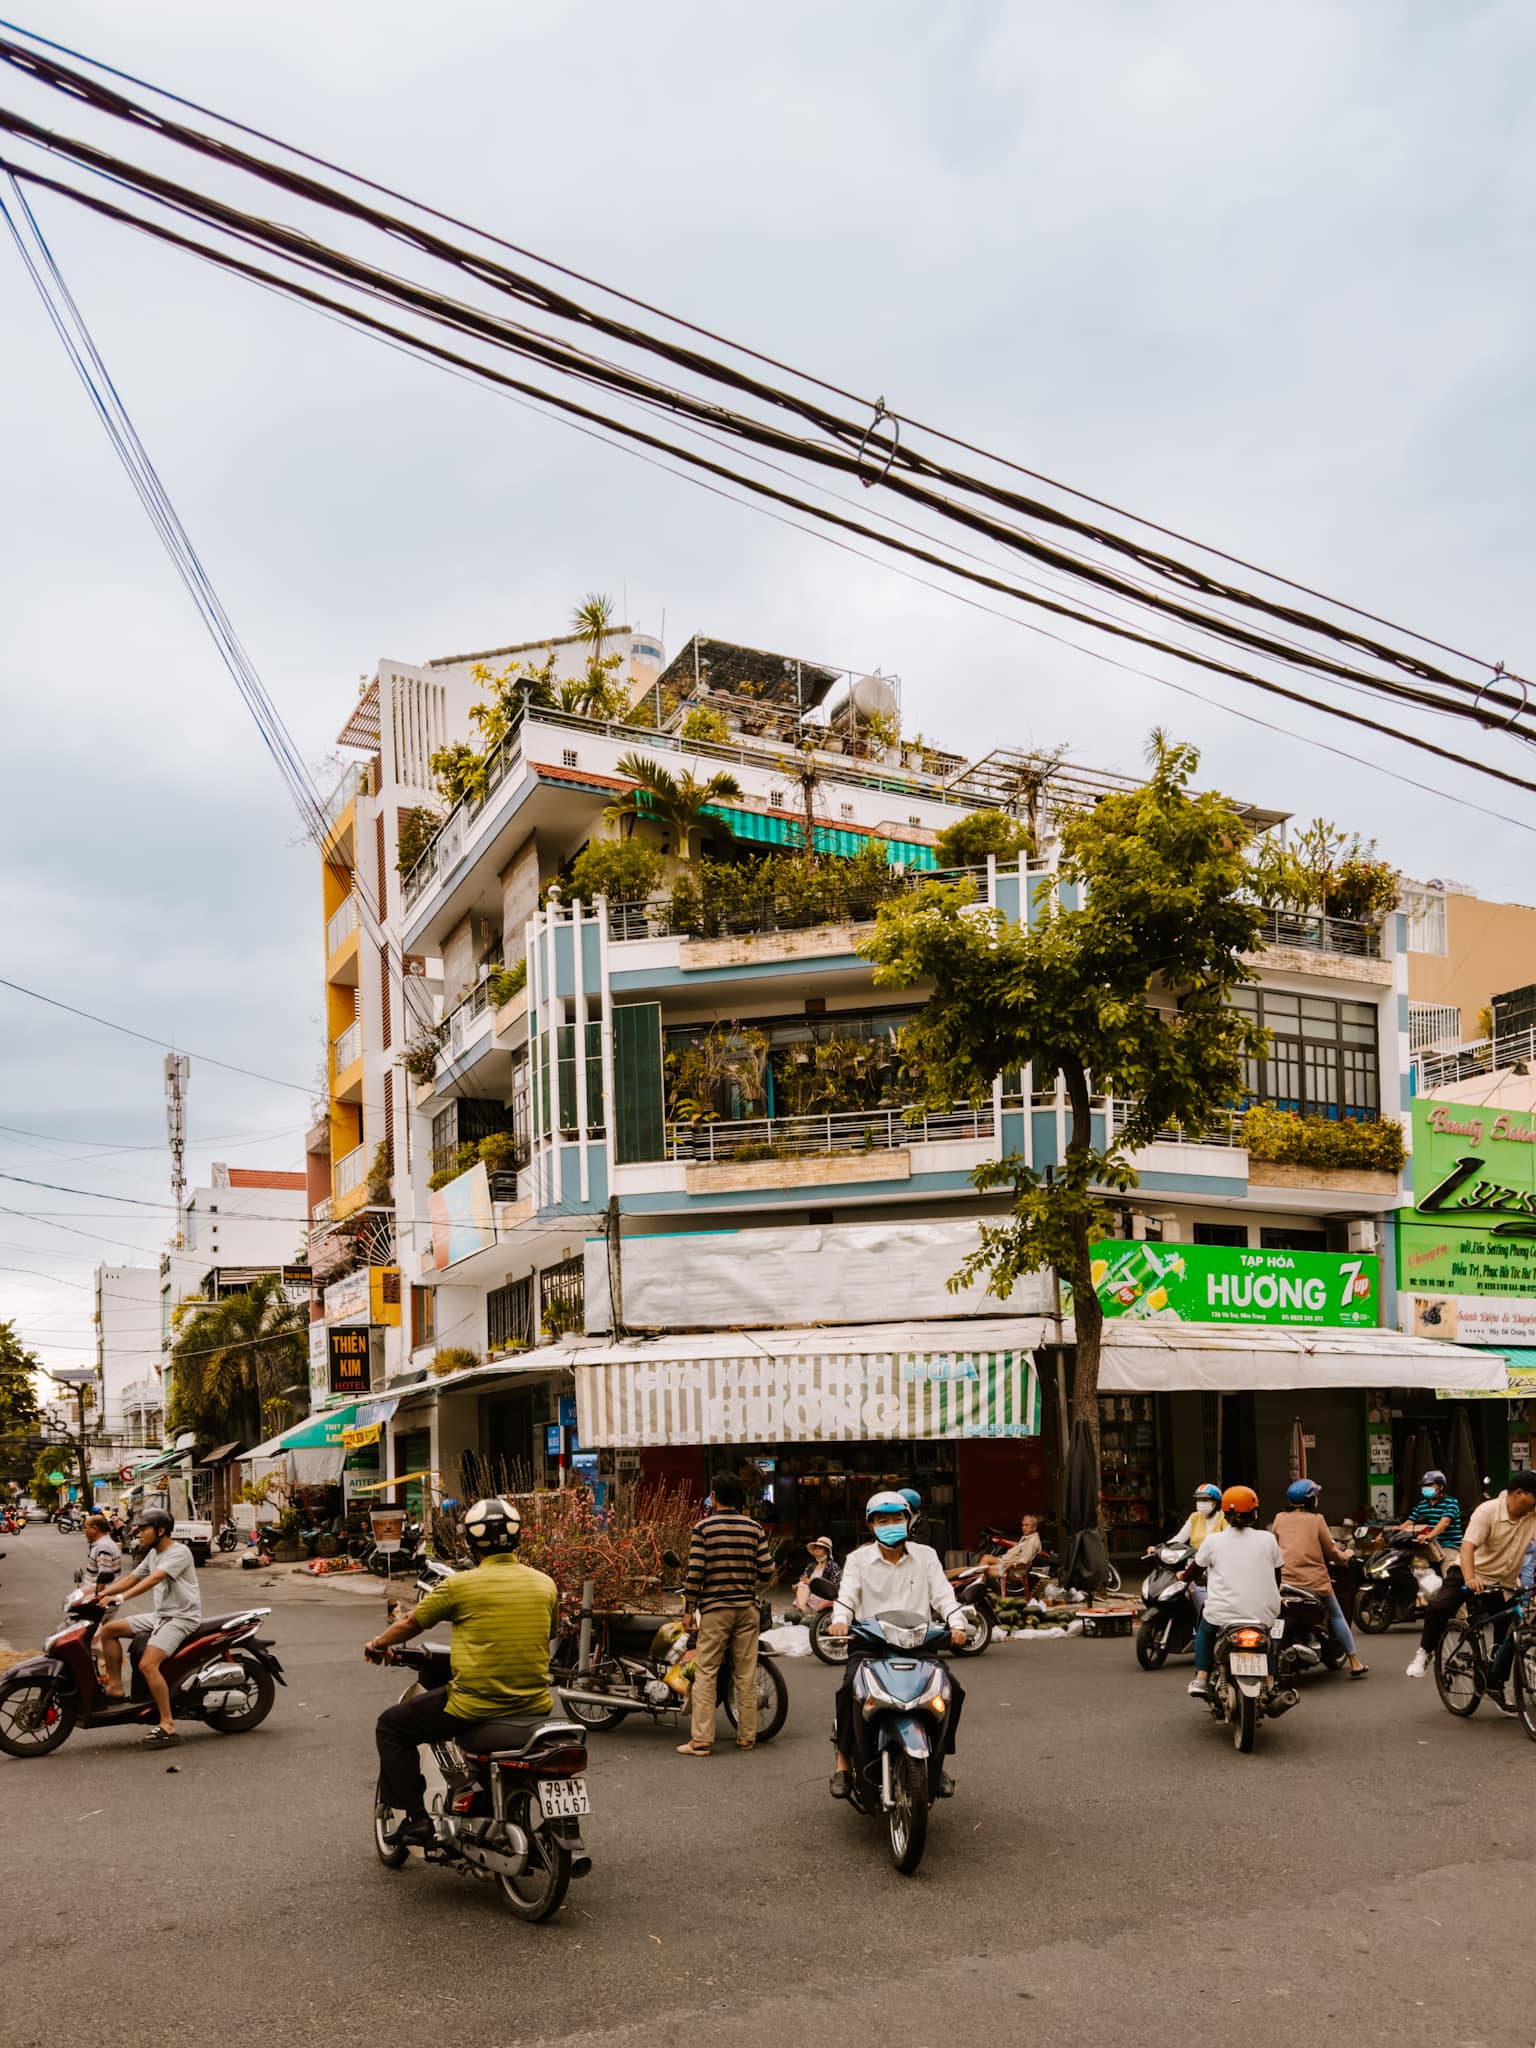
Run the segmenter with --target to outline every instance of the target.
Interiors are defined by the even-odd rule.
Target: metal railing
[[[490,1007],[489,981],[480,981],[446,1015],[439,1027],[439,1060],[451,1060],[463,1051],[470,1022]]]
[[[355,1020],[333,1040],[334,1072],[339,1073],[358,1059],[362,1053],[361,1030],[361,1020]]]
[[[890,881],[859,890],[837,889],[833,867],[824,893],[743,893],[732,904],[708,905],[671,895],[634,903],[611,903],[608,908],[609,936],[617,942],[672,936],[705,939],[873,922],[881,905],[924,883],[971,881],[984,898],[986,868],[891,871]]]
[[[1170,1126],[1156,1132],[1153,1141],[1203,1145],[1232,1149],[1242,1148],[1242,1111],[1228,1109],[1203,1133],[1198,1136],[1177,1126]],[[1123,1130],[1137,1106],[1130,1098],[1099,1098],[1094,1104],[1095,1109],[1107,1109],[1111,1133],[1116,1136]]]
[[[667,1156],[675,1160],[714,1163],[829,1156],[906,1149],[916,1144],[990,1138],[996,1127],[990,1104],[979,1109],[964,1105],[947,1112],[926,1113],[909,1122],[901,1108],[828,1113],[824,1115],[744,1120],[671,1123],[666,1127]]]
[[[328,1194],[315,1204],[311,1213],[311,1228],[317,1230],[333,1221],[333,1199]]]
[[[322,807],[321,813],[324,823],[328,827],[334,824],[348,804],[365,788],[371,785],[370,771],[365,764],[353,764],[344,770],[336,785]]]
[[[356,896],[352,892],[338,907],[327,922],[326,930],[327,956],[334,954],[357,927],[358,915]]]
[[[367,1178],[366,1146],[360,1145],[336,1161],[333,1171],[333,1193],[335,1197],[341,1197],[353,1192],[364,1184]]]
[[[1413,1054],[1413,1063],[1417,1071],[1418,1092],[1429,1094],[1448,1084],[1495,1073],[1522,1063],[1536,1071],[1536,1027],[1522,1031],[1473,1042],[1445,1051],[1420,1050]]]
[[[1326,916],[1318,912],[1273,909],[1264,911],[1257,943],[1355,957],[1380,958],[1382,949],[1382,933],[1379,926]]]

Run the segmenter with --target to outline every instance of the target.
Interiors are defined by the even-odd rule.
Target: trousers
[[[760,1613],[756,1602],[701,1611],[695,1653],[695,1674],[692,1692],[691,1739],[696,1744],[709,1747],[714,1741],[719,1672],[729,1651],[734,1674],[737,1742],[755,1742],[757,1719],[756,1691]]]
[[[418,1754],[422,1744],[455,1741],[479,1723],[446,1712],[447,1687],[431,1690],[385,1709],[376,1722],[376,1740],[380,1769],[380,1796],[385,1805],[415,1817],[425,1812],[425,1783]],[[502,1718],[531,1732],[545,1716],[508,1716]]]

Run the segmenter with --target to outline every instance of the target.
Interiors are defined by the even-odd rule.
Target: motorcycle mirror
[[[809,1590],[816,1597],[830,1601],[835,1600],[838,1588],[835,1584],[823,1578],[813,1578],[809,1584]]]

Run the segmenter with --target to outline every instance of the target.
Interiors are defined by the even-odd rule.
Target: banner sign
[[[482,1162],[427,1195],[434,1269],[442,1271],[465,1258],[496,1245],[497,1235],[487,1170]]]
[[[1462,1296],[1419,1296],[1402,1304],[1412,1312],[1409,1326],[1415,1335],[1498,1349],[1507,1346],[1536,1349],[1536,1299],[1505,1299]]]
[[[329,1350],[327,1326],[322,1320],[310,1323],[308,1335],[308,1349],[310,1401],[312,1411],[324,1408],[329,1397]]]
[[[1377,1327],[1379,1322],[1379,1261],[1373,1256],[1113,1241],[1092,1246],[1094,1285],[1106,1318],[1179,1322],[1261,1324],[1309,1327]]]
[[[325,1320],[333,1324],[346,1321],[367,1322],[370,1308],[369,1272],[367,1268],[360,1268],[327,1286],[324,1295]]]
[[[353,1396],[367,1393],[370,1385],[370,1334],[367,1326],[333,1329],[329,1330],[329,1386],[331,1396]]]
[[[1515,1295],[1536,1298],[1536,1119],[1530,1114],[1425,1098],[1413,1102],[1412,1207],[1399,1214],[1399,1288],[1469,1296]]]

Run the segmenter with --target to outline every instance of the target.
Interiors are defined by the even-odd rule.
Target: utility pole
[[[185,1144],[185,1108],[191,1061],[187,1055],[169,1053],[164,1062],[167,1139],[171,1157],[171,1181],[175,1211],[174,1243],[178,1251],[183,1245],[186,1184],[184,1166]]]
[[[48,1377],[67,1389],[76,1398],[78,1429],[74,1436],[65,1431],[65,1444],[73,1456],[78,1472],[82,1510],[92,1506],[92,1491],[89,1472],[89,1437],[85,1417],[86,1392],[94,1390],[95,1373],[88,1369],[44,1369]]]

